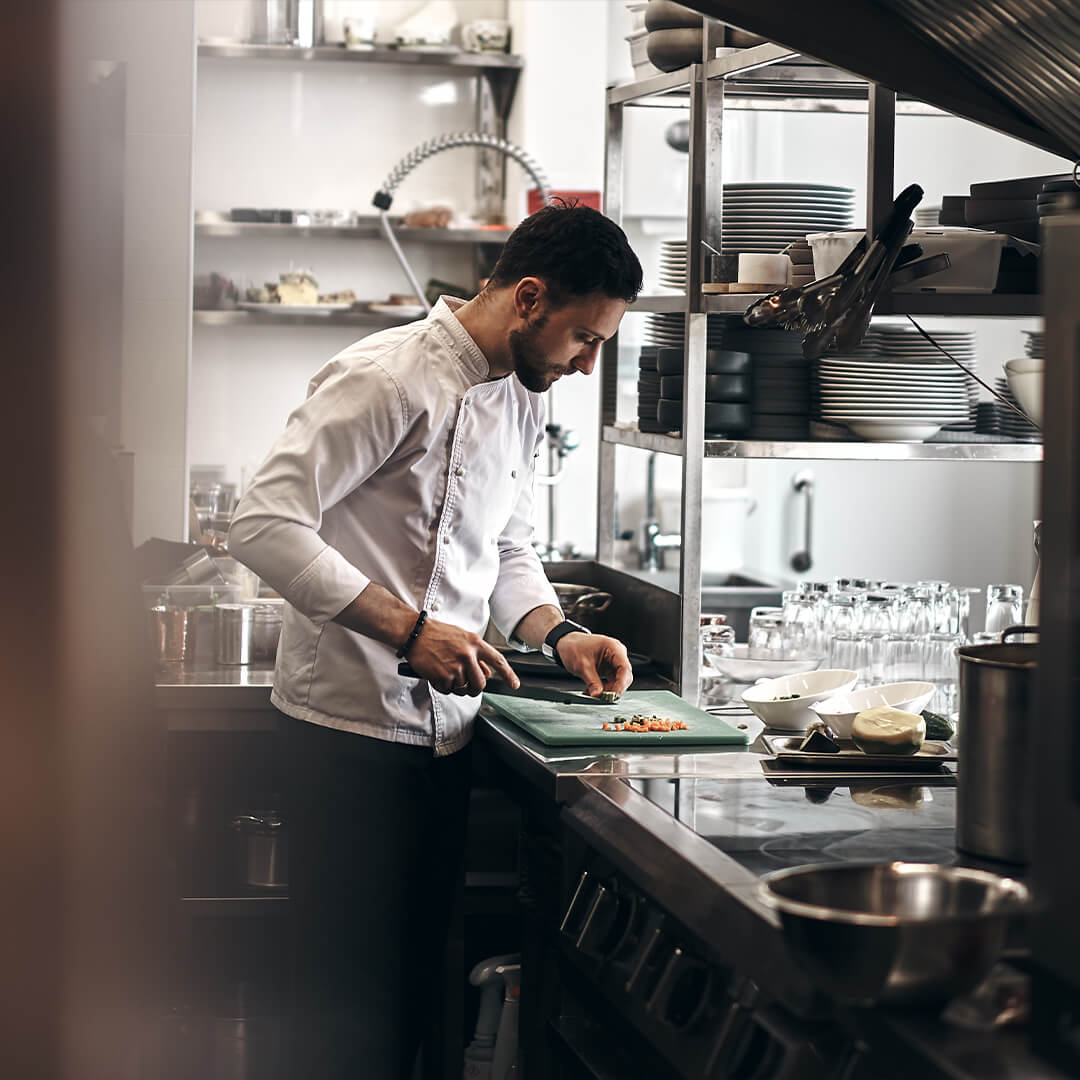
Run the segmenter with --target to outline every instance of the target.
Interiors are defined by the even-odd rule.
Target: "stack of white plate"
[[[950,364],[941,351],[928,341],[911,326],[879,324],[873,328],[875,346],[882,359],[905,363]],[[969,330],[934,330],[929,333],[964,369],[975,372],[977,360],[975,333]],[[954,430],[974,430],[975,417],[979,388],[974,379],[968,379],[966,383],[968,414],[962,426],[948,425]]]
[[[1040,330],[1028,330],[1024,332],[1026,336],[1025,351],[1028,357],[1040,359],[1044,358],[1044,331]]]
[[[907,363],[884,360],[851,360],[841,357],[820,360],[818,377],[821,419],[827,423],[845,425],[863,438],[875,441],[922,442],[946,425],[967,421],[969,416],[966,379],[962,371],[951,364]]]
[[[762,182],[724,185],[722,216],[722,252],[727,253],[780,253],[788,244],[805,237],[808,233],[846,229],[853,225],[854,189],[839,186],[798,183]]]
[[[671,238],[662,240],[660,246],[660,259],[658,271],[659,282],[662,286],[686,291],[686,238]]]
[[[646,316],[645,341],[647,345],[682,347],[685,337],[685,315],[681,313],[654,313]],[[708,347],[714,348],[722,347],[724,335],[724,322],[721,316],[709,316],[707,321],[708,329]]]
[[[1025,418],[1010,409],[996,398],[992,403],[993,409],[984,426],[989,433],[998,434],[1021,441],[1036,442],[1041,441],[1041,432]],[[1019,404],[1009,388],[1007,379],[999,376],[994,385],[996,391],[1019,409]]]

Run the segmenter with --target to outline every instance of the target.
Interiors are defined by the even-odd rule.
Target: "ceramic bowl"
[[[817,717],[810,707],[813,703],[848,692],[854,687],[857,680],[857,672],[841,669],[825,669],[760,681],[742,694],[742,700],[768,728],[790,731],[802,731]]]
[[[747,644],[735,644],[731,657],[706,653],[706,662],[713,672],[737,684],[752,684],[759,680],[776,678],[784,675],[805,673],[818,669],[824,658],[758,658],[750,656]],[[711,674],[707,670],[702,674]]]
[[[1035,424],[1041,425],[1043,413],[1043,371],[1044,361],[1040,358],[1024,357],[1008,361],[1004,367],[1010,391],[1022,409]]]
[[[816,715],[827,723],[840,738],[850,739],[854,719],[859,712],[879,706],[886,706],[914,713],[920,713],[934,693],[934,685],[928,682],[910,681],[875,686],[852,692],[837,693],[831,697],[817,700],[810,707]]]

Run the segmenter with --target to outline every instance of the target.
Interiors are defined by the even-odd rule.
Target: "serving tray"
[[[838,739],[841,750],[836,753],[818,753],[799,750],[799,746],[805,736],[801,734],[763,734],[762,739],[777,761],[803,768],[829,768],[855,771],[869,769],[900,772],[924,770],[928,767],[957,761],[956,749],[948,742],[926,741],[915,755],[868,754],[858,749],[851,740]]]

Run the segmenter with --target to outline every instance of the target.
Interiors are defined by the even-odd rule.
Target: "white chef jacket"
[[[311,380],[306,400],[295,411],[237,507],[228,538],[229,551],[282,594],[286,602],[271,700],[278,709],[295,718],[396,742],[432,746],[437,756],[451,753],[469,741],[480,698],[438,694],[426,681],[399,676],[395,649],[332,621],[372,580],[433,618],[482,634],[490,616],[506,638],[533,607],[559,604],[533,548],[531,516],[534,467],[545,428],[541,395],[526,390],[514,375],[490,380],[487,360],[453,313],[464,301],[443,296],[425,320],[371,335],[334,356]]]

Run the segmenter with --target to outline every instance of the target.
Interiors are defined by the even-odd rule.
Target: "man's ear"
[[[520,280],[514,289],[513,298],[514,312],[519,318],[526,320],[534,316],[542,309],[546,291],[543,281],[535,277],[527,277]]]

